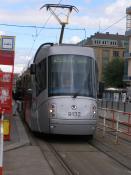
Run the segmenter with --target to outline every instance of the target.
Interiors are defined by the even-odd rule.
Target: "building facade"
[[[128,39],[129,45],[127,50],[125,54],[125,68],[124,77],[124,81],[126,81],[128,85],[129,84],[131,87],[131,7],[128,7],[126,10],[127,17],[126,20],[126,32],[125,34]]]
[[[113,34],[108,33],[110,32],[102,33],[96,32],[98,33],[96,33],[90,37],[85,41],[84,42],[84,46],[86,46],[94,48],[97,62],[98,66],[99,78],[99,82],[102,82],[103,78],[103,72],[105,67],[112,59],[117,58],[123,58],[124,60],[124,55],[125,51],[128,46],[128,41],[125,35]],[[79,43],[82,44],[82,43],[83,42]]]

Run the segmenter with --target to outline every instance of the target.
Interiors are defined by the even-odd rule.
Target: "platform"
[[[11,140],[9,141],[4,142],[4,164],[3,162],[4,168],[4,175],[44,175],[42,174],[49,175],[53,175],[53,172],[47,161],[41,151],[39,147],[36,145],[31,144],[20,117],[17,115],[12,117],[11,124]],[[130,165],[131,159],[131,154],[130,156],[131,148],[131,142],[127,138],[121,139],[119,139],[119,144],[115,144],[114,141],[114,136],[113,136],[107,132],[105,136],[106,137],[102,137],[102,130],[98,131],[92,143],[95,147],[109,155],[109,157],[110,157],[119,162],[130,170],[131,168],[131,163]],[[51,157],[49,153],[49,158],[51,161]],[[66,154],[66,152],[63,153]],[[74,155],[74,150],[73,153]],[[76,154],[77,156],[77,151]]]
[[[25,145],[29,145],[29,143],[30,143],[27,135],[25,131],[24,127],[20,118],[18,115],[16,115],[12,117],[11,120],[11,130],[10,137],[10,141],[5,141],[4,144],[4,151],[8,151],[13,149],[17,149],[17,148]]]
[[[41,153],[39,147],[31,145],[22,122],[19,116],[17,115],[15,116],[13,116],[11,122],[11,132],[10,141],[5,141],[4,144],[4,160],[3,164],[4,168],[4,175],[44,175],[42,174],[49,175],[53,175],[52,171],[49,166],[47,162]]]

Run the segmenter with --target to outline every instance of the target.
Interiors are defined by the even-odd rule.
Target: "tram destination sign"
[[[69,57],[63,57],[65,58],[59,57],[61,58],[57,57],[59,58],[54,58],[53,61],[53,63],[58,64],[65,63],[69,63],[74,64],[72,63],[77,64],[75,63],[80,64],[86,64],[87,63],[87,59],[85,57],[79,56],[80,57],[75,56],[77,57],[73,59],[72,58],[68,56]]]

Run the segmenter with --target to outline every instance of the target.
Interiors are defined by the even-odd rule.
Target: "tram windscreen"
[[[53,55],[55,56],[50,56],[48,60],[48,92],[49,96],[58,96],[71,95],[75,97],[76,96],[84,96],[96,98],[96,65],[95,60],[90,57],[77,55]]]

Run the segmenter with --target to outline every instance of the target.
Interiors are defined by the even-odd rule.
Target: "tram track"
[[[64,160],[60,155],[56,149],[54,148],[52,144],[47,141],[46,135],[38,133],[33,133],[25,123],[23,123],[25,127],[25,129],[29,138],[30,142],[30,145],[34,146],[38,146],[43,156],[47,162],[52,171],[53,174],[56,175],[76,175],[76,174]],[[53,166],[53,163],[50,161],[48,153],[52,154],[51,155],[51,157],[55,157],[53,158],[57,163],[55,164],[59,164],[57,166],[61,171],[58,172],[55,168],[56,165]]]
[[[115,154],[113,150],[111,152],[111,148],[105,144],[101,143],[98,139],[94,139],[94,143],[92,142],[90,142],[90,146],[91,145],[101,152],[108,156],[109,157],[116,162],[130,171],[131,171],[131,168],[130,163],[127,165],[124,160],[125,156],[120,155],[120,153],[119,152],[115,152]]]
[[[78,171],[78,173],[73,170],[73,167],[72,169],[70,164],[69,166],[69,162],[66,162],[60,154],[58,150],[56,150],[56,149],[53,145],[53,144],[49,142],[44,140],[44,144],[45,142],[50,151],[60,164],[62,168],[63,168],[65,173],[63,174],[70,175],[78,175],[79,173]],[[126,169],[130,172],[131,172],[131,168],[121,161],[121,158],[119,161],[119,158],[114,156],[109,153],[111,153],[110,151],[106,151],[107,149],[107,145],[103,145],[101,149],[100,146],[102,144],[96,139],[94,139],[97,144],[97,145],[92,142],[93,141],[86,142],[90,145],[95,148],[100,152],[107,156],[112,160],[119,164],[121,166]],[[42,153],[46,159],[54,174],[54,175],[58,175],[59,174],[55,172],[54,168],[50,162],[48,158],[48,156],[44,149],[43,148],[42,143],[43,145],[43,140],[38,140],[37,143]],[[102,148],[105,147],[105,150]],[[99,144],[97,143],[99,142]]]
[[[89,142],[91,145],[108,156],[112,159],[117,162],[121,165],[126,168],[130,171],[131,171],[131,163],[130,165],[131,160],[131,156],[128,157],[130,158],[126,158],[130,155],[131,147],[131,141],[130,139],[125,137],[126,136],[119,136],[118,142],[116,142],[116,135],[112,132],[106,133],[106,136],[104,137],[102,136],[102,132],[100,135],[100,131],[98,131],[94,139]]]
[[[40,134],[36,135],[36,136],[28,131],[28,134],[31,140],[31,145],[33,145],[38,146],[43,156],[47,162],[52,171],[54,175],[77,175],[60,155],[58,152],[51,143],[47,141],[47,140],[43,134],[42,135]]]
[[[31,132],[27,129],[28,130],[28,134],[31,139],[31,145],[34,146],[38,146],[44,158],[47,162],[51,170],[54,175],[75,175],[88,174],[87,172],[81,173],[84,170],[75,169],[76,165],[79,162],[73,162],[73,164],[69,161],[72,156],[80,155],[83,156],[83,154],[88,154],[88,152],[92,154],[89,150],[87,151],[83,149],[81,150],[75,150],[77,143],[81,144],[79,145],[85,144],[85,147],[88,147],[88,145],[92,145],[90,146],[94,148],[92,149],[96,149],[96,152],[99,152],[109,157],[109,159],[125,169],[131,173],[131,168],[124,162],[124,158],[122,156],[119,160],[119,157],[117,157],[119,153],[114,152],[106,145],[108,144],[104,144],[95,138],[91,141],[87,140],[83,142],[80,142],[80,140],[73,142],[72,140],[70,143],[70,139],[64,141],[63,138],[60,138],[61,141],[59,142],[57,137],[53,137],[42,135],[38,135],[37,137]],[[65,149],[63,150],[61,146],[65,145],[68,144],[69,146],[67,150]],[[75,147],[73,150],[70,146],[71,143],[73,143]],[[67,157],[63,157],[63,155],[64,153]],[[88,156],[86,161],[88,162]],[[69,153],[71,157],[69,157]],[[113,153],[114,155],[111,154]],[[99,171],[98,174],[99,175]]]
[[[44,140],[44,141],[48,147],[51,153],[53,153],[53,154],[62,167],[63,168],[65,169],[65,174],[70,175],[76,175],[76,173],[74,173],[74,172],[71,168],[66,162],[65,160],[64,162],[64,160],[60,155],[56,149],[54,148],[52,144]],[[42,144],[41,146],[41,141],[38,141],[38,144],[41,151],[44,155],[47,161],[54,173],[55,174],[56,174],[48,159],[44,150],[43,149]]]

